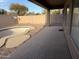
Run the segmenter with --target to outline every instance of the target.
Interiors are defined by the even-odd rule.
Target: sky
[[[27,0],[0,0],[0,9],[4,9],[8,11],[9,11],[9,8],[12,3],[18,3],[26,6],[29,10],[29,11],[33,12],[33,11],[37,13],[39,13],[43,12],[44,9],[33,3]]]

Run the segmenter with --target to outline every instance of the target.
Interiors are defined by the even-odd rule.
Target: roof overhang
[[[49,9],[60,9],[64,8],[64,6],[68,0],[28,0],[44,8]]]

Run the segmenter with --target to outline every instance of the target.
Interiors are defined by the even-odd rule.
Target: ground
[[[29,40],[21,46],[20,47],[16,49],[16,51],[11,54],[10,57],[6,58],[9,59],[71,59],[71,55],[68,47],[67,42],[65,38],[64,32],[63,31],[59,31],[59,29],[63,28],[59,26],[48,26],[44,28],[38,33],[38,34],[34,36]]]
[[[0,49],[0,59],[5,59],[6,58],[19,47],[18,45],[18,47],[9,49],[5,48],[5,46],[1,48]],[[32,30],[27,34],[30,34],[31,36],[32,37],[40,31],[43,27],[44,26],[38,25],[34,25],[28,24],[30,25],[25,24],[26,25],[23,24],[19,24],[21,25],[13,25],[16,26],[30,26],[28,25],[34,26],[36,28]],[[25,43],[24,41],[23,45]],[[3,28],[5,27],[0,27]],[[11,27],[12,27],[12,26],[11,25]]]

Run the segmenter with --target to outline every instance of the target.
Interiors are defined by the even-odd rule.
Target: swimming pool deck
[[[26,42],[21,46],[17,49],[16,50],[16,51],[11,54],[9,58],[6,59],[71,59],[70,51],[69,51],[66,40],[65,39],[63,31],[59,31],[59,29],[62,27],[55,26],[51,27],[53,26],[49,27],[46,27],[42,30],[36,35],[31,38],[31,39]]]

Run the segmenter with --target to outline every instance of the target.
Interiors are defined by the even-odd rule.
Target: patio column
[[[62,12],[63,12],[63,20],[64,18],[63,26],[65,27],[66,26],[67,14],[67,8],[65,6]]]
[[[49,9],[45,10],[47,11],[46,17],[47,17],[46,25],[49,26],[50,24],[50,10]]]

